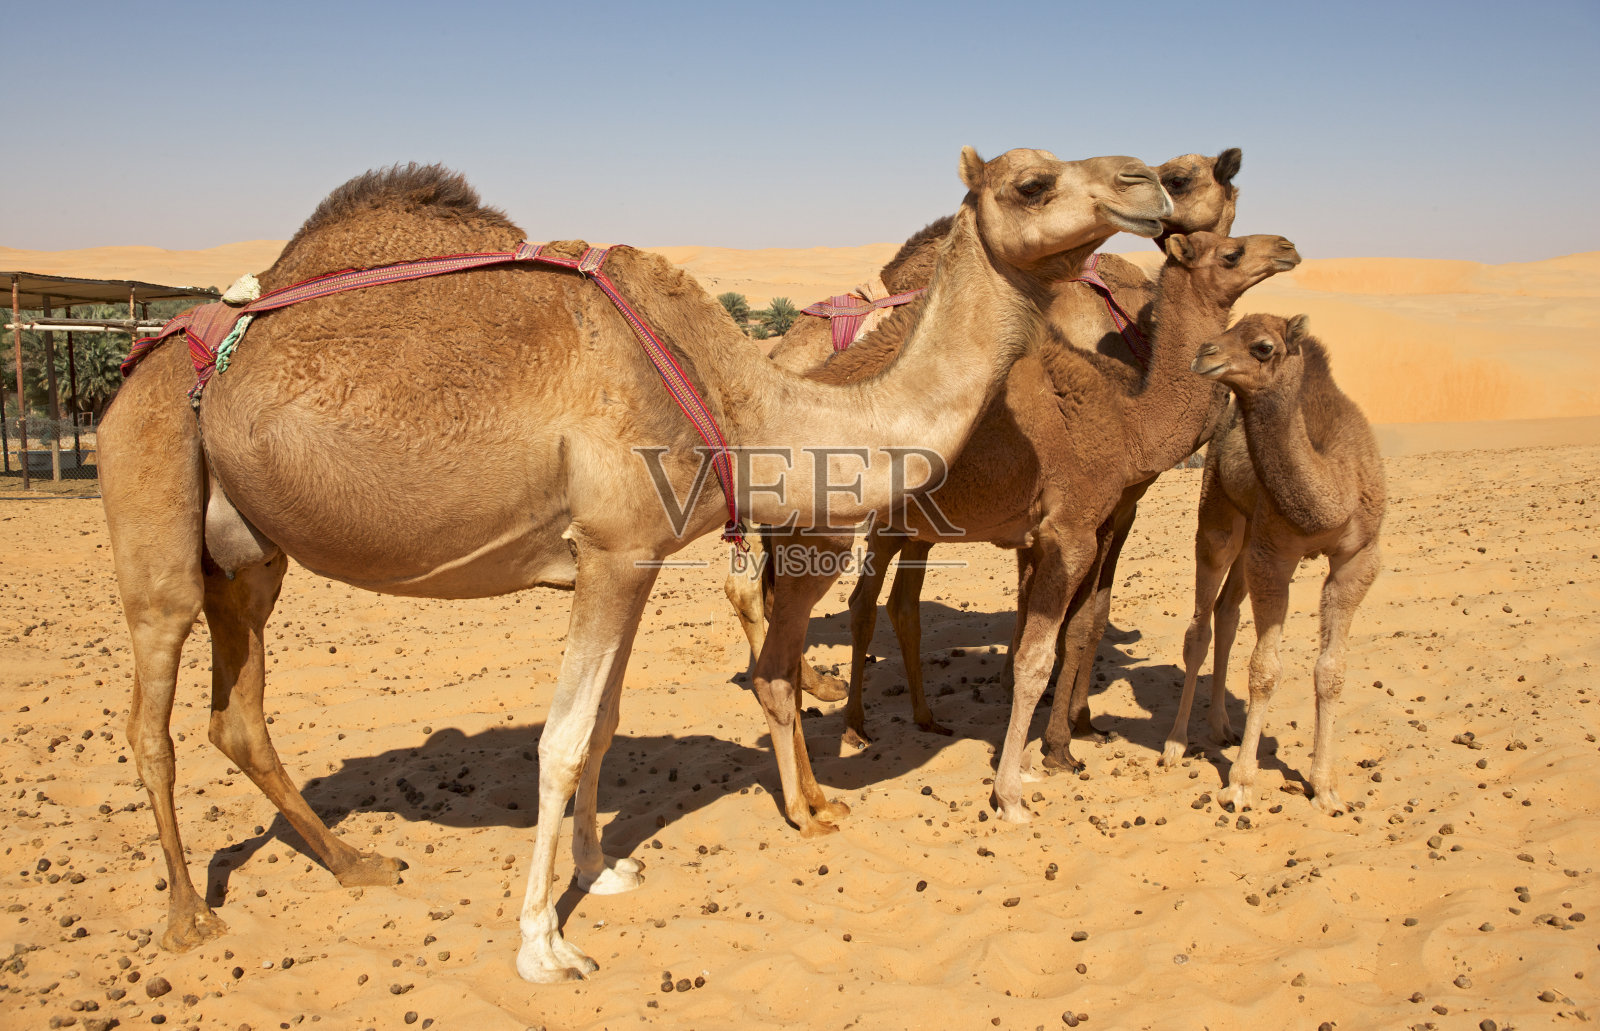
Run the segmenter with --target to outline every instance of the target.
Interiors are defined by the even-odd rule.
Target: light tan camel
[[[624,319],[596,287],[571,273],[517,265],[382,286],[317,299],[258,318],[225,372],[211,379],[197,420],[183,396],[194,377],[182,347],[159,346],[125,384],[100,429],[101,480],[119,587],[133,643],[132,749],[153,808],[171,883],[166,947],[182,950],[226,930],[191,883],[174,809],[175,756],[168,729],[181,647],[197,615],[205,612],[214,649],[210,740],[251,777],[344,886],[395,883],[402,864],[352,847],[328,831],[278,760],[263,718],[265,629],[290,555],[315,573],[386,593],[445,598],[489,596],[543,584],[575,591],[563,665],[540,745],[539,821],[521,921],[518,973],[532,982],[574,979],[597,965],[559,933],[555,863],[562,812],[576,790],[573,849],[580,887],[605,894],[639,886],[640,863],[603,855],[596,813],[600,762],[618,723],[622,672],[660,561],[725,520],[721,490],[688,493],[701,467],[698,435],[674,404]],[[654,254],[614,247],[604,271],[676,355],[735,445],[931,449],[953,456],[1035,330],[1048,282],[1085,243],[1118,228],[1154,233],[1171,205],[1147,166],[1121,157],[1065,163],[1042,151],[1014,151],[986,165],[968,148],[960,165],[971,192],[944,249],[920,323],[896,364],[871,382],[840,389],[790,376],[759,355],[692,278]],[[413,165],[363,175],[331,194],[260,279],[267,290],[333,271],[441,254],[511,250],[524,235],[453,173]],[[932,470],[886,461],[854,464],[856,493],[829,490],[842,471],[795,457],[781,491],[751,490],[761,470],[740,476],[740,509],[759,521],[805,526],[855,523],[928,489]],[[795,766],[805,759],[793,690],[759,682],[789,810],[810,822],[807,799],[832,812],[807,772],[805,795]],[[570,241],[548,250],[577,255],[584,245]]]
[[[1249,286],[1299,261],[1290,243],[1280,237],[1225,238],[1203,233],[1168,238],[1169,254],[1151,316],[1153,352],[1149,372],[1142,380],[1103,356],[1070,347],[1057,335],[1012,366],[1002,396],[987,410],[942,485],[925,499],[937,505],[907,504],[891,515],[892,525],[925,541],[965,537],[1029,549],[1031,574],[1019,597],[1020,640],[1012,715],[995,782],[994,801],[1009,821],[1029,819],[1021,794],[1027,728],[1053,664],[1056,636],[1068,603],[1096,556],[1096,530],[1114,508],[1124,484],[1172,464],[1180,412],[1204,418],[1212,387],[1188,368],[1200,344],[1224,330],[1232,302]],[[774,625],[757,667],[795,659],[804,640],[797,636],[782,642],[795,649],[769,661],[780,620],[809,607],[834,578],[793,572],[779,549],[818,545],[819,538],[790,533],[774,537]],[[867,378],[893,358],[892,342],[882,336],[841,353],[818,373],[841,383]],[[892,538],[871,534],[867,565],[880,577],[878,543]],[[827,538],[836,549],[849,548],[850,537]]]
[[[1232,422],[1211,445],[1204,474],[1196,539],[1195,614],[1184,639],[1185,680],[1177,718],[1165,746],[1163,762],[1170,765],[1182,758],[1197,675],[1211,637],[1211,615],[1215,606],[1217,624],[1211,711],[1214,731],[1226,698],[1226,670],[1244,593],[1250,596],[1258,636],[1249,673],[1249,702],[1243,739],[1222,798],[1241,810],[1251,805],[1259,742],[1269,702],[1281,674],[1279,647],[1292,577],[1300,559],[1325,554],[1330,564],[1320,597],[1321,651],[1315,666],[1316,727],[1310,783],[1314,807],[1327,814],[1343,810],[1332,766],[1335,709],[1344,678],[1344,652],[1352,618],[1381,567],[1379,534],[1386,503],[1385,479],[1376,440],[1362,411],[1334,383],[1324,347],[1306,332],[1306,317],[1248,316],[1199,351],[1194,370],[1231,388],[1239,403]]]
[[[1163,222],[1162,239],[1174,232],[1214,231],[1225,236],[1235,216],[1237,189],[1232,182],[1240,167],[1241,151],[1230,147],[1213,158],[1190,153],[1170,160],[1155,170],[1174,201],[1174,211]],[[897,539],[905,549],[888,606],[906,668],[913,719],[923,730],[950,733],[935,722],[925,697],[919,651],[921,581],[931,542]],[[1080,282],[1059,283],[1050,310],[1051,321],[1073,342],[1096,350],[1133,368],[1141,367],[1099,295]],[[887,565],[897,552],[896,537],[877,542],[879,561],[858,583],[851,596],[852,662],[845,739],[858,746],[866,745],[862,692],[866,652],[876,624],[876,607]],[[941,219],[913,235],[881,270],[878,280],[886,294],[916,289],[926,284],[939,241],[948,230],[949,219]],[[835,354],[827,320],[804,317],[770,350],[770,358],[787,368],[812,373]],[[1126,309],[1135,313],[1145,310],[1154,294],[1154,282],[1137,266],[1116,255],[1103,255],[1097,271]],[[754,575],[730,574],[724,587],[755,654],[759,654],[765,635],[762,591]],[[844,694],[836,679],[802,665],[802,687],[822,700],[834,700]],[[913,325],[919,302],[913,301],[878,329],[890,340],[902,339]],[[1132,521],[1132,508],[1153,477],[1127,502],[1128,511],[1115,544],[1117,551]],[[1226,391],[1217,389],[1214,407],[1219,414],[1225,405]],[[770,569],[754,563],[747,568],[766,572],[765,584],[770,591]],[[1199,435],[1208,440],[1214,418]],[[1009,678],[1012,655],[1008,653],[1006,671]],[[1109,585],[1103,598],[1109,611]],[[1106,576],[1114,572],[1114,553]]]

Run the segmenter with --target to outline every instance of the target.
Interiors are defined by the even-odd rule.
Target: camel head
[[[1276,274],[1297,267],[1301,259],[1292,242],[1281,236],[1255,235],[1233,238],[1206,232],[1170,235],[1164,246],[1168,256],[1162,275],[1164,283],[1168,275],[1183,275],[1193,289],[1211,302],[1228,308],[1249,288]]]
[[[963,204],[976,210],[980,234],[991,251],[1001,260],[1017,268],[1037,270],[1050,259],[1069,251],[1094,248],[1120,230],[1151,238],[1162,231],[1161,220],[1172,213],[1172,204],[1153,169],[1136,159],[1117,155],[1064,162],[1045,150],[1015,149],[986,162],[969,146],[961,154],[960,175],[970,191]]]
[[[1300,315],[1288,319],[1270,314],[1252,314],[1245,317],[1219,337],[1203,345],[1191,366],[1194,371],[1245,394],[1263,390],[1300,368],[1305,342],[1309,339],[1308,316]]]
[[[1174,204],[1173,214],[1164,220],[1165,231],[1155,238],[1156,245],[1163,248],[1168,237],[1174,233],[1211,232],[1227,236],[1235,217],[1237,190],[1232,181],[1241,168],[1242,154],[1240,148],[1228,148],[1214,157],[1192,154],[1176,157],[1157,167],[1156,172]]]

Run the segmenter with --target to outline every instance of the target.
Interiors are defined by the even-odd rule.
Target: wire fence
[[[4,420],[4,453],[0,468],[8,487],[20,487],[25,460],[29,479],[36,481],[75,480],[97,480],[96,445],[96,427],[91,417],[55,420],[30,415],[25,421],[26,439],[24,449],[23,420],[13,417]]]

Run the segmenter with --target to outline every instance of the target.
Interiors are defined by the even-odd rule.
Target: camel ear
[[[1188,267],[1192,267],[1199,257],[1199,250],[1189,236],[1182,234],[1173,234],[1166,239],[1164,246],[1166,251],[1170,258]]]
[[[1294,317],[1288,321],[1285,336],[1286,353],[1292,355],[1300,353],[1303,341],[1309,337],[1308,325],[1309,321],[1308,315],[1302,314]]]
[[[1242,151],[1238,148],[1229,148],[1217,155],[1214,162],[1213,175],[1217,182],[1225,187],[1231,186],[1233,177],[1240,171],[1242,160]]]
[[[978,192],[982,189],[984,180],[984,162],[972,146],[964,146],[961,152],[959,170],[961,178],[970,191]]]

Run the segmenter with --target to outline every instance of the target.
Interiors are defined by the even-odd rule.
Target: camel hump
[[[412,162],[368,171],[344,183],[327,196],[286,245],[273,267],[260,276],[262,289],[269,291],[328,273],[444,255],[511,249],[526,236],[501,210],[484,205],[475,189],[458,173],[436,164],[423,165]]]

